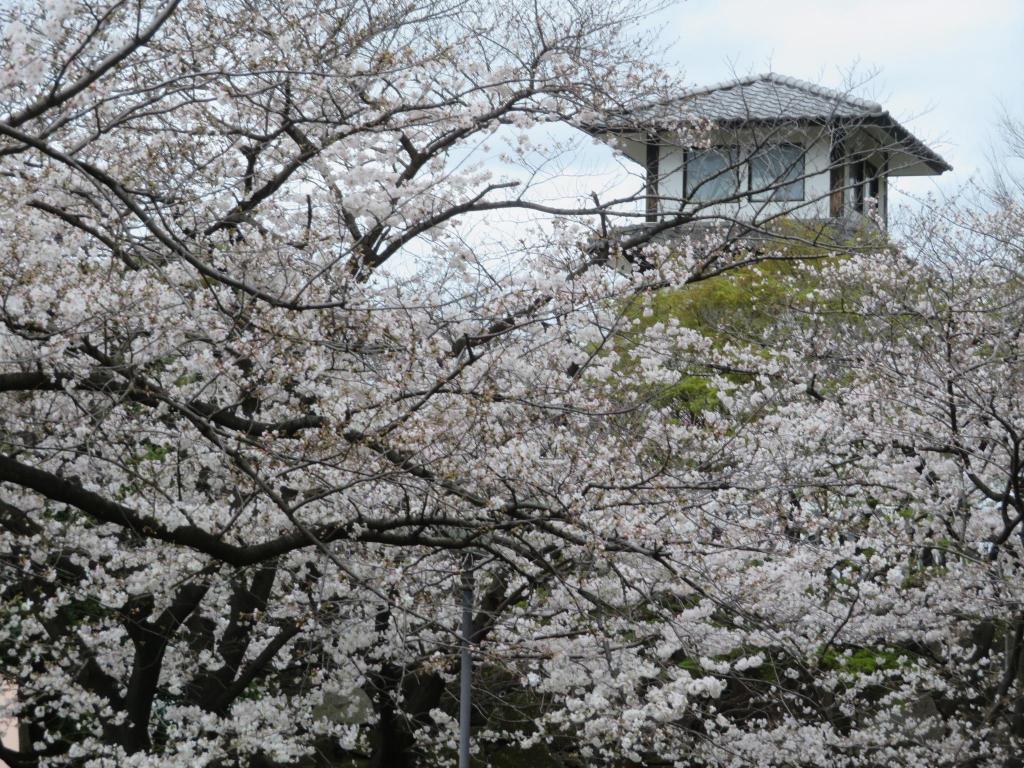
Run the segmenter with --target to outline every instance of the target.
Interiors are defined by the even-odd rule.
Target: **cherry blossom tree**
[[[481,764],[513,751],[534,765],[972,765],[1010,762],[1021,740],[1020,498],[1020,215],[921,223],[913,252],[878,252],[787,272],[771,324],[699,329],[656,312],[658,295],[728,278],[727,269],[795,255],[701,235],[670,249],[635,241],[629,254],[598,246],[611,220],[643,195],[557,206],[532,194],[539,153],[531,131],[552,123],[582,126],[667,97],[679,85],[644,61],[636,3],[322,2],[142,2],[25,4],[4,10],[0,96],[2,435],[0,455],[0,676],[18,692],[4,712],[21,722],[25,743],[0,755],[11,766],[452,765],[461,573],[471,559],[477,584],[474,743]],[[471,231],[504,211],[533,214],[495,253],[480,247]],[[681,381],[700,381],[705,401],[672,402]]]
[[[455,629],[450,578],[471,548],[484,588],[474,641],[483,642],[504,623],[507,640],[494,645],[495,669],[523,654],[517,621],[549,622],[530,599],[543,590],[554,606],[566,596],[551,587],[600,550],[647,552],[586,499],[644,481],[631,440],[606,445],[601,385],[583,382],[581,371],[613,324],[619,278],[578,245],[585,232],[565,226],[524,251],[514,281],[479,259],[454,225],[460,216],[517,208],[549,213],[464,154],[503,126],[522,132],[544,121],[578,122],[656,92],[661,76],[637,58],[626,5],[535,6],[441,3],[166,4],[29,4],[4,11],[4,171],[4,392],[12,407],[4,429],[4,679],[17,684],[16,715],[26,731],[23,749],[1,753],[9,764],[125,764],[290,763],[304,756],[365,755],[376,765],[400,765],[444,748],[450,736],[444,707]],[[414,245],[430,258],[429,269],[387,272],[388,263]],[[495,738],[513,742],[523,736],[503,727]]]
[[[814,267],[791,265],[730,280],[730,290],[710,292],[660,303],[654,315],[700,327],[711,346],[678,360],[677,368],[692,377],[674,392],[686,408],[706,408],[706,391],[693,384],[711,360],[730,375],[711,390],[721,406],[702,415],[734,436],[724,461],[734,470],[716,504],[716,516],[695,527],[694,542],[704,539],[700,570],[741,614],[712,623],[727,639],[718,653],[698,660],[688,653],[681,662],[695,671],[717,669],[726,685],[703,719],[691,720],[696,743],[681,764],[770,765],[1019,765],[1024,724],[1020,595],[1022,500],[1021,322],[1023,317],[1024,220],[1019,200],[1003,196],[983,202],[927,204],[906,228],[899,243],[873,253],[835,256]],[[752,464],[762,469],[755,477],[742,471]]]

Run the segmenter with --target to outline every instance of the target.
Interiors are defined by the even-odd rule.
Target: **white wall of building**
[[[827,218],[829,214],[830,179],[829,174],[831,141],[826,131],[791,130],[783,133],[775,130],[771,135],[740,134],[734,133],[713,135],[710,142],[714,146],[733,146],[738,148],[739,200],[710,205],[686,203],[684,192],[684,147],[670,143],[663,143],[660,150],[658,194],[661,199],[660,212],[672,215],[678,212],[681,205],[684,211],[715,218],[733,218],[743,221],[758,220],[783,215],[811,219]],[[755,200],[745,194],[749,191],[749,173],[744,159],[770,144],[795,144],[804,149],[804,199],[800,201]]]
[[[762,129],[742,129],[713,132],[709,138],[708,146],[738,148],[738,199],[718,204],[696,204],[687,202],[684,192],[686,146],[669,136],[660,135],[657,190],[659,215],[663,217],[677,215],[681,205],[684,212],[696,214],[698,218],[763,221],[782,216],[790,216],[797,219],[818,220],[830,218],[831,168],[831,132],[823,127],[792,128],[769,128]],[[754,200],[749,195],[749,173],[744,159],[772,144],[796,144],[804,149],[804,195],[801,201]],[[627,157],[642,166],[647,166],[647,138],[639,132],[618,136],[614,143]],[[861,157],[872,146],[878,145],[870,136],[855,135],[847,138],[847,149]],[[850,169],[846,167],[844,179],[844,215],[853,215],[855,194],[850,185]],[[887,181],[883,176],[879,185],[879,210],[884,213],[887,203]],[[888,161],[886,155],[880,150],[869,159],[881,170]],[[890,165],[890,171],[901,172]]]

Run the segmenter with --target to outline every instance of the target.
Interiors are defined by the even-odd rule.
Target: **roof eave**
[[[897,144],[908,153],[918,158],[937,175],[953,170],[953,166],[925,144],[897,121],[887,111],[880,114],[850,121],[855,123],[875,125],[889,132]],[[897,175],[919,175],[917,174],[893,174]]]
[[[833,116],[824,121],[819,119],[815,124],[823,123],[855,127],[869,125],[875,126],[884,130],[892,136],[895,145],[911,156],[916,158],[936,176],[953,169],[952,165],[910,132],[886,111],[860,116]],[[889,175],[929,175],[927,174],[895,171]]]

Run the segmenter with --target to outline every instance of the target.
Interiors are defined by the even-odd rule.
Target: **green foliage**
[[[822,269],[846,258],[841,254],[824,254],[812,260],[784,260],[791,255],[796,259],[807,259],[792,253],[794,248],[779,244],[766,249],[777,255],[765,260],[739,267],[676,289],[662,291],[652,298],[652,313],[641,321],[641,328],[674,318],[683,326],[699,331],[719,346],[728,343],[761,346],[770,345],[781,316],[792,317],[794,308],[806,302],[819,285]]]
[[[733,673],[749,680],[759,680],[774,682],[778,680],[776,667],[770,651],[766,649],[760,649],[747,646],[740,646],[727,653],[712,657],[712,661],[719,662],[732,662],[744,657],[753,656],[760,653],[764,659],[763,663],[755,667],[749,667],[741,672]],[[684,657],[676,661],[676,666],[695,675],[702,675],[717,674],[704,668],[698,660],[688,657]]]
[[[153,445],[147,443],[144,451],[138,456],[139,461],[159,461],[166,457],[171,450],[168,446]]]
[[[799,222],[781,222],[777,224],[780,240],[763,240],[751,245],[750,257],[764,259],[673,289],[665,289],[645,299],[638,298],[626,310],[625,315],[632,323],[632,330],[617,342],[619,358],[617,369],[627,374],[633,366],[631,354],[642,342],[643,332],[658,324],[675,324],[700,332],[716,348],[732,345],[750,349],[765,357],[785,345],[785,335],[811,322],[807,314],[798,310],[801,305],[814,300],[814,290],[820,286],[822,269],[844,259],[854,243],[850,241],[840,242],[834,237],[823,237],[820,231],[805,231]],[[655,406],[673,408],[680,415],[697,416],[720,405],[718,393],[699,364],[680,362],[680,379],[668,386],[660,386],[643,393]],[[725,379],[741,384],[750,378],[740,373],[726,373]],[[858,248],[866,243],[876,250],[884,249],[884,243],[876,239],[855,243]]]
[[[660,389],[653,394],[652,401],[655,406],[660,407],[684,408],[691,414],[695,415],[705,411],[717,408],[720,404],[717,391],[708,381],[705,377],[692,375],[682,377],[674,384]]]
[[[71,626],[81,623],[86,623],[104,617],[110,613],[110,609],[106,608],[96,597],[88,597],[82,600],[75,600],[66,605],[62,612],[62,619]]]
[[[175,386],[182,387],[202,380],[202,376],[198,373],[185,373],[187,374],[182,374],[176,378],[174,382]]]
[[[830,645],[819,657],[818,664],[821,669],[836,670],[854,675],[871,674],[878,671],[904,668],[913,663],[907,651],[883,648],[865,647],[842,649]]]

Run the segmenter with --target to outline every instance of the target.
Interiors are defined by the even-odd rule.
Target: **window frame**
[[[801,144],[797,142],[780,142],[763,146],[760,152],[752,153],[747,159],[748,174],[747,179],[748,196],[752,201],[763,202],[806,202],[806,159],[807,149]],[[789,148],[798,150],[799,168],[797,177],[791,181],[756,192],[753,178],[754,172],[754,161],[766,150],[771,150],[777,148]],[[778,197],[777,195],[786,187],[799,184],[799,197]],[[789,166],[785,167],[784,172],[789,173]]]
[[[877,209],[881,209],[882,205],[881,197],[882,193],[882,178],[884,174],[883,167],[867,159],[861,159],[851,164],[851,174],[850,185],[853,190],[854,203],[853,207],[855,211],[862,214],[868,212],[868,199],[873,199]]]
[[[741,168],[741,149],[740,145],[721,144],[702,148],[690,147],[683,148],[682,196],[686,204],[705,205],[737,201],[743,196]],[[710,182],[714,183],[731,175],[735,177],[735,192],[723,198],[714,197],[703,200],[693,198],[690,188],[690,160],[693,155],[708,152],[717,152],[727,157],[727,165],[723,170],[701,181],[698,188],[705,187]]]
[[[865,161],[865,175],[866,197],[874,199],[876,206],[880,204],[881,184],[881,172],[880,167],[869,161]]]

